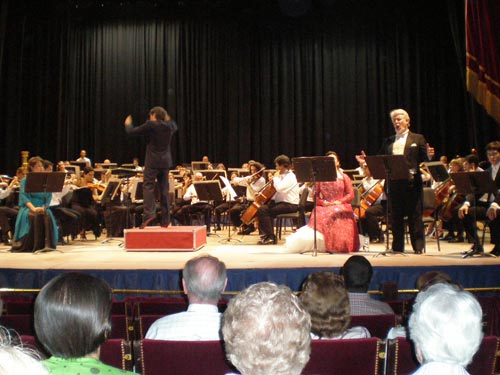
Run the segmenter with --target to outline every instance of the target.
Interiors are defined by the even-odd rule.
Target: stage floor
[[[189,259],[199,254],[208,253],[217,257],[225,263],[233,282],[228,283],[232,290],[238,290],[254,281],[269,280],[286,283],[293,288],[298,288],[304,276],[313,271],[327,269],[336,272],[352,254],[337,254],[319,253],[315,257],[311,253],[301,254],[286,254],[285,242],[286,232],[277,245],[257,246],[259,237],[256,233],[246,236],[233,235],[231,243],[227,241],[227,230],[207,237],[207,245],[195,252],[127,252],[121,245],[123,239],[113,239],[103,244],[104,236],[99,240],[73,241],[69,244],[57,246],[61,252],[35,253],[10,253],[8,247],[0,245],[0,287],[15,288],[23,288],[38,287],[59,272],[74,270],[85,270],[106,278],[114,288],[151,289],[178,289],[179,271]],[[373,282],[374,288],[378,288],[378,281],[395,280],[401,288],[413,288],[416,277],[427,269],[445,269],[456,277],[467,274],[468,280],[462,279],[465,287],[500,287],[500,258],[486,256],[463,259],[461,253],[469,249],[471,245],[467,243],[451,244],[445,241],[440,241],[442,251],[438,251],[436,240],[427,237],[427,252],[421,256],[413,254],[410,244],[406,244],[406,255],[381,255],[385,250],[385,244],[370,244],[369,250],[356,253],[366,256],[374,267],[375,273]],[[492,246],[486,238],[485,252],[491,251]],[[164,276],[166,271],[170,272],[169,276]]]

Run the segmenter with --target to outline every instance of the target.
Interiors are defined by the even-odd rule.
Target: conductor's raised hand
[[[132,125],[133,121],[132,123],[132,116],[130,115],[128,115],[125,120],[124,123],[125,126],[129,126]]]

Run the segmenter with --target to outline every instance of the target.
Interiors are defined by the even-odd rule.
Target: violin
[[[87,187],[94,189],[95,189],[101,193],[105,191],[106,187],[106,186],[100,184],[88,183],[87,182]]]
[[[366,210],[372,206],[376,202],[383,192],[384,187],[381,181],[379,181],[368,190],[365,191],[361,185],[358,189],[360,191],[362,198],[360,202],[359,215],[360,218],[364,218],[366,214]]]

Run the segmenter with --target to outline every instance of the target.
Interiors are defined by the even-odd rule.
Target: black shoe
[[[222,230],[219,224],[216,224],[214,229],[216,230],[214,231],[221,231]]]
[[[264,239],[260,241],[259,242],[260,245],[266,245],[277,244],[277,238],[274,236],[269,236]]]
[[[462,237],[455,237],[447,241],[450,243],[460,243],[464,242],[464,238]]]
[[[424,252],[421,250],[414,250],[414,253],[417,254],[421,254]]]
[[[484,252],[483,247],[479,245],[477,246],[474,245],[470,250],[464,253],[461,254],[463,254],[462,257],[465,258],[470,257],[476,255],[484,254]]]
[[[496,256],[500,256],[500,247],[498,247],[495,245],[493,249],[488,253]]]
[[[143,229],[149,225],[149,224],[153,222],[155,218],[153,217],[147,219],[142,222],[139,228],[142,229]]]
[[[443,240],[450,241],[455,238],[455,236],[449,233],[445,236],[444,236]]]

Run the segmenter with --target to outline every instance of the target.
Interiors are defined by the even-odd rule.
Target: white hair
[[[288,287],[267,282],[253,284],[231,300],[224,314],[222,331],[225,344],[227,358],[244,375],[299,375],[309,360],[311,339],[310,334],[311,323],[309,314],[303,308],[299,300]]]
[[[7,329],[0,326],[0,375],[17,375],[21,374],[40,375],[49,375],[48,371],[40,361],[40,355],[34,350],[15,343],[14,340]]]
[[[418,294],[409,321],[410,336],[423,358],[423,362],[442,362],[460,365],[464,367],[471,362],[473,356],[479,348],[483,337],[482,328],[482,310],[478,302],[471,293],[461,290],[455,285],[440,283],[431,286]]]
[[[399,115],[403,115],[409,122],[410,118],[410,117],[407,111],[403,109],[395,109],[390,112],[390,116],[391,120],[392,120],[394,116]]]

